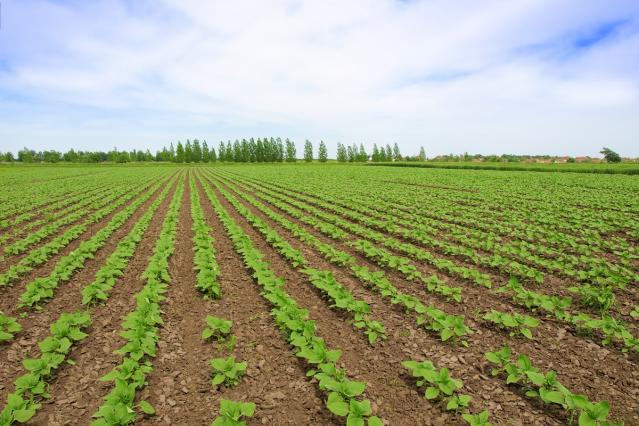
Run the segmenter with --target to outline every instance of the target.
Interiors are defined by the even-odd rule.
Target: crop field
[[[213,165],[0,167],[0,424],[73,425],[393,425],[639,425],[639,175],[393,167],[357,165]]]

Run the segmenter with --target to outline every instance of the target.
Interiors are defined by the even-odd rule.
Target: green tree
[[[184,158],[186,163],[191,163],[193,159],[193,151],[190,140],[187,139],[184,150]]]
[[[320,162],[327,162],[328,157],[327,148],[324,142],[320,140],[320,143],[318,151],[318,157]]]
[[[358,157],[358,161],[363,162],[369,161],[368,160],[368,155],[362,143],[360,143],[359,147],[359,151],[357,157]]]
[[[202,161],[202,151],[199,140],[198,139],[194,139],[192,147],[192,162],[196,162],[197,163]]]
[[[79,160],[79,155],[73,150],[75,149],[70,149],[70,150],[63,154],[63,161],[68,162],[75,162]]]
[[[240,141],[236,139],[233,144],[233,160],[236,162],[242,162],[242,149]]]
[[[169,161],[175,161],[176,154],[175,151],[174,147],[172,142],[170,143],[169,154]]]
[[[308,140],[305,141],[304,150],[304,160],[307,162],[312,162],[313,160],[313,150],[312,143]]]
[[[212,147],[210,151],[210,162],[216,162],[218,159],[217,154],[215,148]]]
[[[185,161],[185,151],[183,146],[180,141],[178,141],[177,146],[175,161],[178,163],[184,163]]]
[[[250,145],[248,140],[244,139],[242,139],[241,144],[241,161],[247,163],[250,161]]]
[[[210,162],[210,153],[206,140],[204,140],[202,146],[202,162],[206,163]]]
[[[276,160],[280,162],[284,162],[284,145],[280,137],[276,138],[277,152]]]
[[[286,146],[286,156],[285,158],[287,162],[295,162],[297,161],[296,154],[296,147],[294,143],[287,138],[285,142]]]
[[[397,143],[395,143],[393,149],[393,160],[396,161],[401,161],[402,159],[402,157]]]
[[[617,163],[621,162],[621,158],[619,154],[615,152],[608,148],[604,147],[600,153],[604,155],[604,160],[605,158],[606,162],[613,163]]]
[[[376,144],[374,144],[373,147],[373,151],[371,159],[374,162],[379,162],[380,160],[380,153],[378,148]]]
[[[6,152],[3,157],[3,161],[8,162],[13,162],[15,161],[14,156],[12,152]]]
[[[259,162],[264,161],[264,144],[260,138],[257,139],[257,143],[252,137],[249,142],[249,162]]]
[[[27,149],[29,148],[24,148],[18,152],[18,161],[25,163],[33,163],[35,160],[36,155],[35,151]]]
[[[419,160],[422,161],[426,161],[426,155],[425,150],[423,146],[420,147],[419,156]]]
[[[348,154],[345,146],[342,144],[338,142],[337,147],[337,161],[340,162],[347,162],[348,160]]]
[[[218,150],[218,159],[220,162],[224,162],[227,161],[226,158],[226,149],[223,141],[220,141],[219,147]]]
[[[392,161],[393,157],[393,153],[392,149],[389,144],[386,144],[385,151],[385,160],[383,161]]]

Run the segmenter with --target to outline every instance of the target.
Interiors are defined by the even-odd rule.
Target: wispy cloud
[[[197,137],[211,141],[247,136],[291,136],[300,142],[305,138],[335,142],[399,143],[405,152],[416,152],[421,144],[432,154],[448,152],[494,152],[595,154],[603,144],[629,155],[639,155],[639,76],[639,3],[619,0],[597,2],[536,0],[473,2],[370,0],[309,2],[292,0],[220,2],[186,0],[94,1],[4,0],[0,42],[0,150],[16,150],[25,145],[37,148],[159,147],[172,140]]]

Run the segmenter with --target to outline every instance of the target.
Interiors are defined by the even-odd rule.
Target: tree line
[[[0,153],[0,161],[9,162],[16,161],[26,163],[54,163],[61,162],[90,163],[111,162],[115,163],[144,162],[204,163],[221,162],[236,162],[240,163],[269,162],[298,162],[296,144],[289,139],[273,138],[251,138],[226,142],[220,141],[217,147],[209,147],[206,140],[187,139],[185,143],[178,141],[176,145],[172,144],[153,154],[148,150],[119,151],[115,149],[107,152],[99,151],[77,151],[73,149],[63,153],[54,150],[36,151],[26,148],[19,151],[16,159],[12,152]],[[366,151],[363,144],[345,145],[338,142],[336,157],[337,162],[363,162],[370,161],[377,162],[406,160],[411,161],[417,160],[426,161],[425,149],[422,147],[418,156],[403,158],[396,142],[393,147],[389,145],[378,147],[374,144],[371,156]],[[305,140],[302,160],[309,162],[316,160],[323,162],[328,162],[328,150],[324,141],[320,141],[316,157],[311,140]]]

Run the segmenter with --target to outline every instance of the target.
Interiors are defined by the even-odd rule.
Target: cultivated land
[[[114,166],[0,167],[0,327],[0,426],[19,422],[40,425],[75,424],[232,424],[465,425],[493,425],[639,424],[639,177],[627,175],[324,165],[217,165],[209,166]]]

